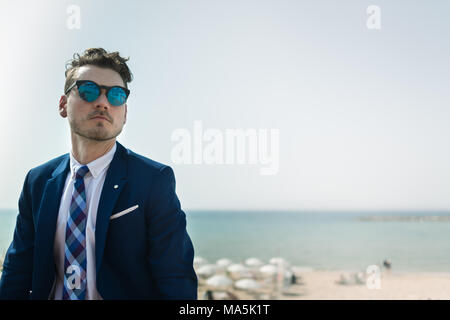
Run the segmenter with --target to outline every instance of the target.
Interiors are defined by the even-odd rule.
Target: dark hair
[[[80,67],[86,65],[93,65],[99,67],[111,69],[119,73],[124,83],[126,88],[128,88],[127,83],[132,81],[132,74],[126,63],[130,58],[124,58],[120,56],[119,52],[114,52],[108,53],[104,48],[90,48],[85,50],[83,56],[76,53],[73,55],[73,59],[66,63],[66,68],[65,75],[66,79],[64,87],[64,92],[66,92],[68,88],[75,80],[75,71]]]

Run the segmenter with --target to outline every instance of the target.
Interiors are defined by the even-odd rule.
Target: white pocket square
[[[133,206],[129,208],[119,212],[110,216],[110,220],[120,217],[124,215],[133,211],[139,207],[139,205],[134,205],[136,206]]]

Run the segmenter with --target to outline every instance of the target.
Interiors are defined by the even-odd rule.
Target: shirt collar
[[[115,143],[111,150],[104,155],[94,160],[87,164],[90,172],[94,179],[98,177],[105,170],[112,160],[114,156],[115,152],[117,148],[117,143]],[[76,160],[70,151],[70,165],[71,177],[73,177],[77,171],[82,165]]]

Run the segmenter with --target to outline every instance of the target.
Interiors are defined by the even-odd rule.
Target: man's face
[[[61,97],[59,106],[60,116],[68,118],[72,133],[91,140],[100,141],[104,141],[112,139],[119,135],[126,121],[127,108],[126,104],[119,106],[112,106],[107,99],[105,89],[101,89],[101,94],[94,102],[88,102],[84,100],[79,96],[77,86],[74,86],[71,91]],[[125,87],[123,80],[117,72],[111,69],[105,68],[101,68],[91,65],[86,65],[79,68],[76,72],[75,80],[91,80],[100,85],[111,86],[120,86]]]

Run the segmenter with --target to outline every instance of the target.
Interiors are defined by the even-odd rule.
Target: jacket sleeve
[[[194,252],[193,245],[186,229],[186,215],[182,210],[177,196],[175,192],[175,179],[173,171],[169,166],[165,166],[160,172],[153,185],[151,192],[153,194],[147,207],[148,223],[148,235],[149,249],[148,259],[151,270],[152,276],[158,289],[161,299],[197,299],[197,277],[193,268],[193,264]]]
[[[24,185],[18,202],[19,208],[19,212],[17,217],[13,240],[7,251],[3,265],[3,269],[0,281],[0,299],[12,299],[16,300],[23,299],[29,299],[32,282],[33,259],[34,243],[34,226],[32,214],[29,190],[28,181],[30,173],[28,173],[25,179]]]

